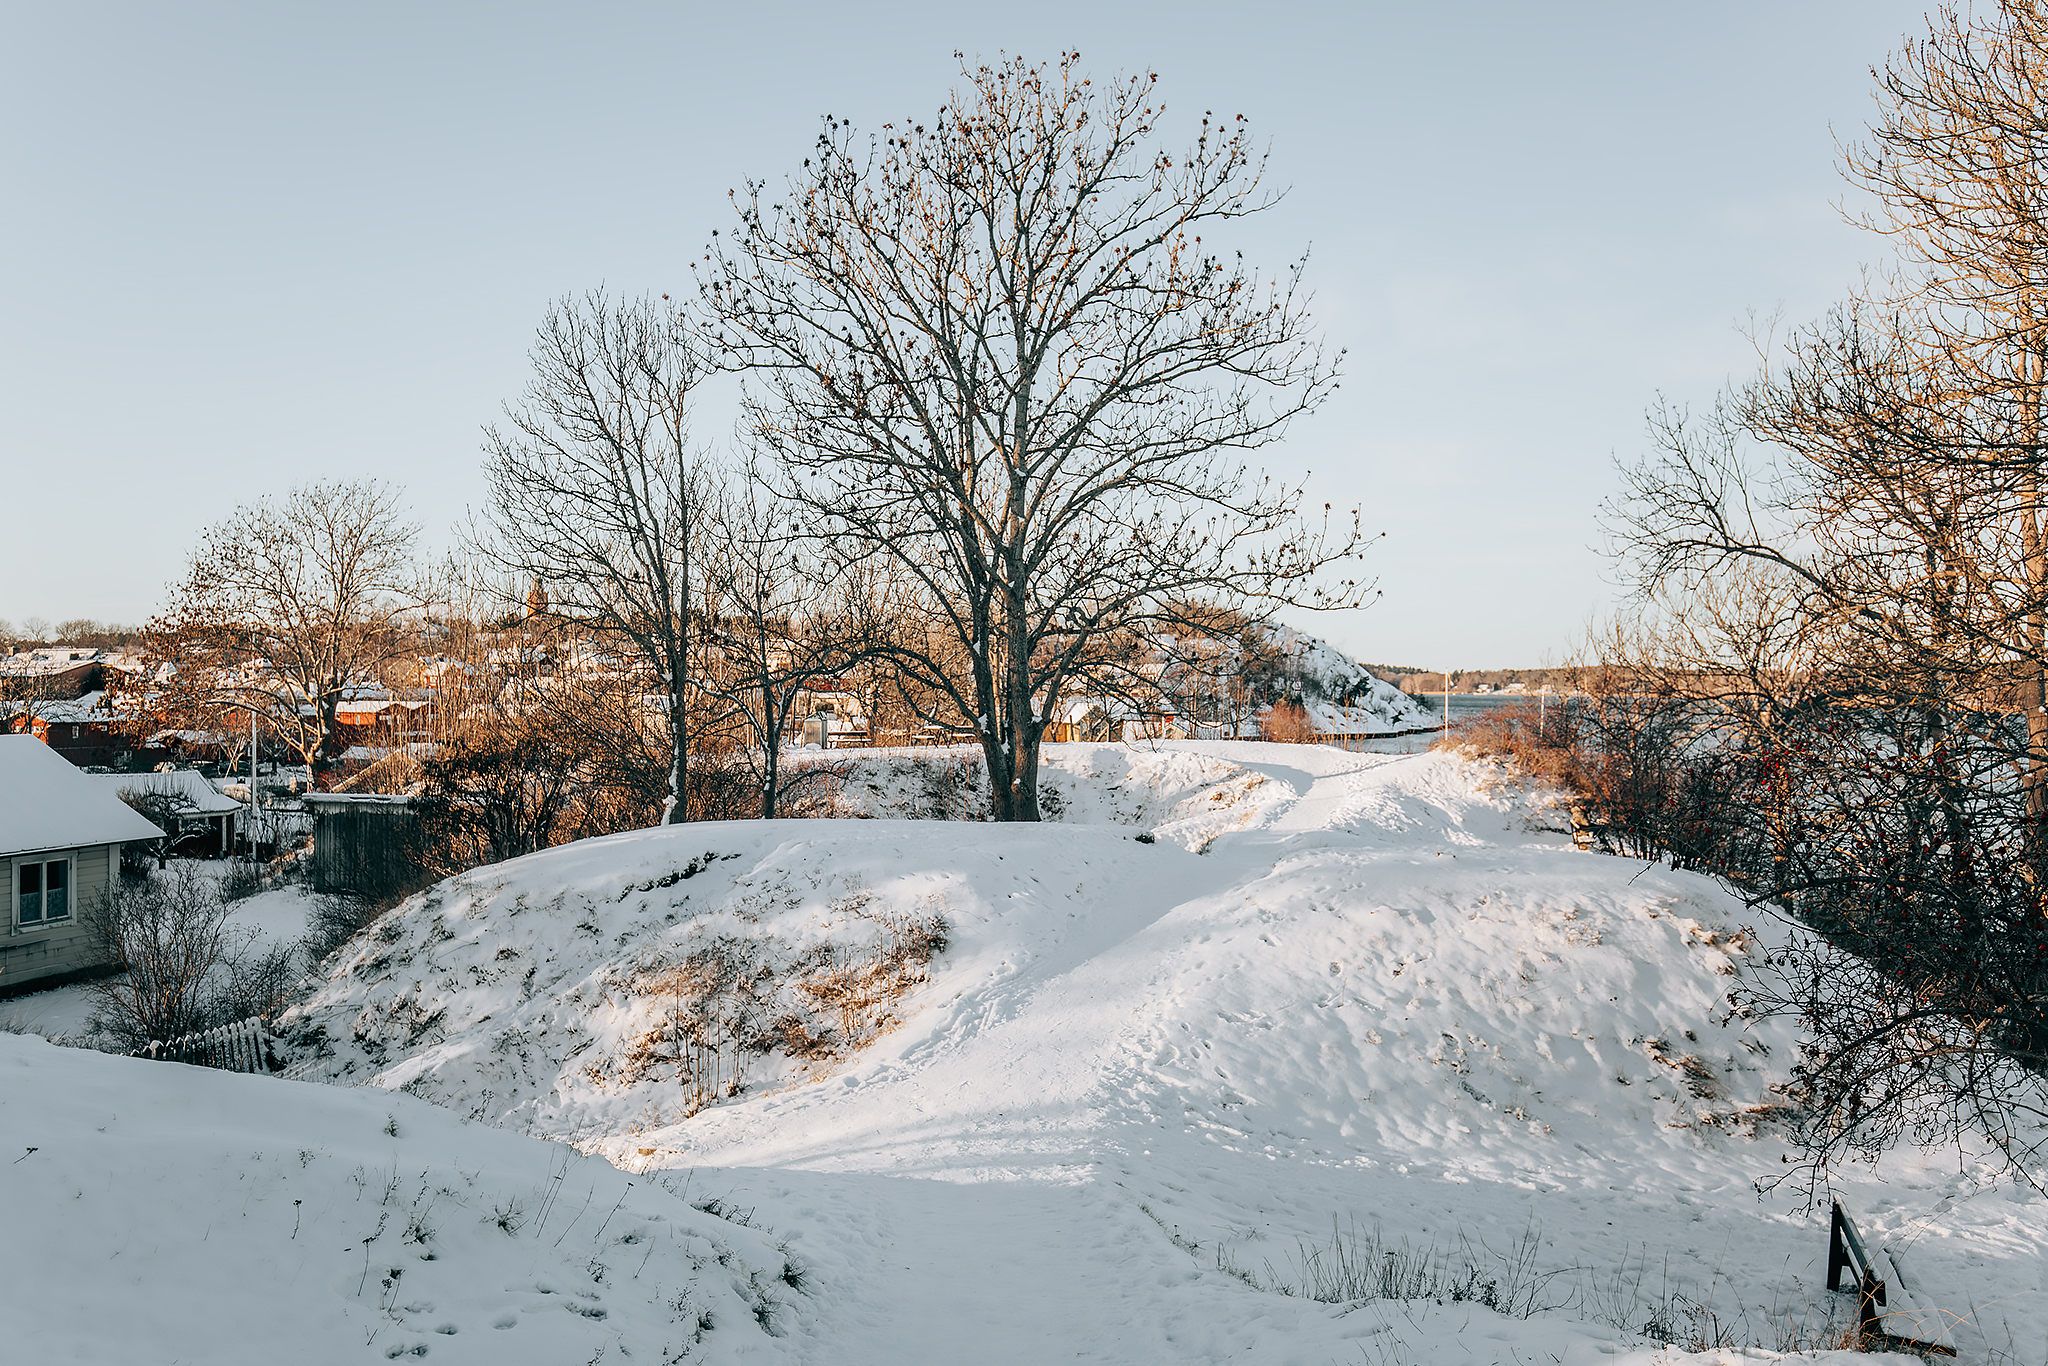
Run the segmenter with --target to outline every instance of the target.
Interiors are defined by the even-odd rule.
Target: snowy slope
[[[1267,628],[1283,654],[1288,670],[1301,685],[1302,697],[1319,731],[1334,733],[1389,731],[1431,724],[1433,717],[1426,708],[1391,684],[1385,682],[1325,642],[1288,626]],[[1348,696],[1355,698],[1352,706],[1339,706],[1336,700]]]
[[[931,1361],[1002,1322],[1013,1346],[976,1359],[1038,1361],[1094,1350],[1114,1360],[1323,1360],[1353,1340],[1418,1351],[1447,1335],[1580,1352],[1625,1349],[1694,1300],[1768,1344],[1788,1313],[1820,1323],[1832,1305],[1816,1288],[1825,1238],[1795,1201],[1758,1201],[1752,1184],[1781,1166],[1768,1110],[1794,1040],[1786,1027],[1728,1022],[1728,988],[1759,953],[1726,895],[1704,878],[1578,853],[1546,825],[1548,806],[1475,764],[1440,753],[1393,760],[1308,746],[1187,745],[1146,752],[1106,746],[1054,750],[1060,782],[1093,774],[1098,811],[1143,814],[1159,833],[1149,845],[1113,823],[1018,827],[884,820],[702,826],[616,837],[489,869],[393,915],[387,941],[329,983],[302,1015],[326,1037],[319,1074],[404,1088],[466,1113],[564,1136],[622,1159],[728,1172],[789,1234],[840,1309],[811,1320],[807,1360],[904,1360],[903,1304],[927,1305]],[[746,1092],[684,1119],[674,1082],[603,1085],[589,1071],[661,1009],[629,990],[635,965],[697,937],[750,933],[783,957],[859,928],[842,909],[857,899],[871,918],[942,912],[950,942],[876,1043],[821,1069],[768,1058]],[[1469,1242],[1485,1266],[1526,1232],[1560,1314],[1541,1328],[1464,1303],[1408,1326],[1247,1287],[1301,1281],[1306,1248],[1329,1241],[1333,1224],[1448,1253]],[[1043,1294],[1074,1309],[1049,1317],[1027,1302]]]
[[[564,1146],[475,1125],[405,1095],[297,1084],[55,1047],[37,1039],[0,1035],[0,1194],[6,1237],[0,1240],[0,1357],[19,1362],[359,1363],[428,1357],[434,1362],[785,1361],[776,1336],[796,1328],[802,1275],[765,1233],[693,1208],[719,1194],[702,1181],[635,1177]]]
[[[1827,1225],[1788,1193],[1755,1188],[1784,1170],[1768,1107],[1794,1043],[1789,1029],[1728,1018],[1728,989],[1762,957],[1734,902],[1707,878],[1573,851],[1545,802],[1486,767],[1444,753],[1385,759],[1316,747],[1193,743],[1153,751],[1060,746],[1051,759],[1073,796],[1068,823],[1029,827],[888,819],[726,824],[637,832],[479,870],[399,907],[294,1018],[310,1075],[408,1092],[507,1127],[570,1138],[632,1171],[665,1170],[755,1211],[805,1271],[761,1359],[809,1362],[1763,1362],[1766,1352],[1666,1353],[1658,1341],[1817,1342],[1849,1301],[1819,1291]],[[746,945],[764,998],[794,1002],[809,974],[877,961],[892,928],[935,914],[945,920],[947,947],[900,982],[883,1023],[834,1056],[757,1056],[744,1089],[695,1112],[672,1069],[621,1067],[664,1017],[659,973],[712,945]],[[2048,1203],[1971,1184],[1964,1154],[1904,1154],[1847,1187],[1868,1231],[1900,1250],[1927,1303],[1969,1318],[1953,1335],[1969,1360],[2033,1360],[2048,1328]],[[1332,1259],[1333,1228],[1468,1276],[1461,1299],[1322,1303],[1299,1294]],[[878,806],[902,794],[878,768]]]

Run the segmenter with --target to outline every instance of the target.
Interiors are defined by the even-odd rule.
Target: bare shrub
[[[87,988],[94,1003],[92,1029],[129,1048],[176,1038],[234,1019],[272,1012],[281,1005],[296,976],[290,948],[258,949],[255,928],[230,925],[230,903],[219,880],[182,861],[145,879],[129,880],[119,893],[88,908],[84,922],[108,961],[124,965],[124,974],[94,982]]]
[[[223,972],[208,999],[208,1013],[218,1022],[275,1016],[287,1005],[300,975],[300,948],[293,944],[276,944],[260,948],[250,943],[240,953],[231,953],[223,966]]]
[[[1284,700],[1274,705],[1259,718],[1261,737],[1268,741],[1282,743],[1313,743],[1316,737],[1313,725],[1306,707],[1298,701]]]
[[[843,762],[815,762],[782,771],[778,777],[777,802],[778,815],[783,818],[808,818],[829,817],[842,814],[839,807],[841,793],[852,772],[851,763]]]
[[[1682,862],[1719,869],[1726,865],[1739,832],[1738,795],[1746,776],[1736,754],[1716,744],[1715,713],[1710,706],[1614,671],[1600,671],[1587,678],[1583,694],[1544,709],[1531,705],[1497,708],[1453,726],[1435,745],[1507,760],[1525,774],[1579,798],[1602,848],[1643,858],[1669,855]]]
[[[941,914],[885,915],[871,912],[872,897],[858,892],[833,904],[836,914],[874,924],[881,933],[856,950],[826,943],[780,958],[761,941],[723,936],[693,948],[679,958],[650,964],[621,984],[627,995],[651,999],[659,1008],[658,1022],[626,1041],[622,1048],[587,1065],[583,1074],[600,1085],[631,1085],[672,1078],[680,1087],[686,1115],[744,1090],[749,1061],[779,1051],[811,1070],[829,1066],[877,1040],[900,1022],[895,1009],[905,993],[926,979],[929,962],[947,946],[947,925]]]
[[[239,859],[231,860],[222,870],[219,879],[223,897],[230,902],[241,901],[264,890],[264,874],[262,868],[256,863]]]
[[[1482,757],[1508,760],[1531,778],[1581,794],[1590,787],[1582,745],[1564,704],[1542,711],[1534,706],[1500,706],[1458,723],[1436,741],[1434,748],[1465,750]]]
[[[985,792],[982,756],[978,753],[953,754],[935,752],[916,756],[915,765],[919,780],[920,808],[913,814],[920,819],[959,820],[987,820],[989,815]]]
[[[162,838],[151,840],[129,840],[120,846],[121,873],[131,876],[146,874],[153,863],[159,870],[166,866],[171,845],[175,842],[184,818],[196,809],[192,801],[179,792],[155,790],[123,790],[118,795],[124,803],[165,832]]]
[[[89,908],[84,923],[107,961],[126,967],[124,975],[95,982],[88,989],[95,1006],[92,1027],[129,1047],[180,1037],[209,1024],[204,1001],[205,984],[231,951],[227,906],[216,882],[184,864],[127,884],[115,896],[103,898]]]
[[[306,930],[300,942],[307,961],[317,966],[362,931],[377,918],[381,911],[370,899],[350,895],[330,894],[312,898]]]
[[[693,753],[686,779],[686,803],[689,821],[754,819],[760,815],[761,799],[759,781],[738,749],[728,747],[717,751],[700,750]]]
[[[468,716],[459,732],[421,763],[421,788],[416,803],[423,861],[434,873],[445,875],[523,855],[551,845],[571,803],[580,758],[554,731],[549,713],[536,709],[509,715]]]
[[[652,997],[662,1006],[659,1023],[630,1040],[616,1057],[600,1059],[584,1070],[595,1081],[630,1085],[669,1076],[682,1086],[686,1112],[692,1114],[713,1100],[738,1093],[744,1085],[746,1053],[771,1032],[765,1023],[774,979],[757,942],[723,936],[684,955],[680,961],[658,964],[636,975],[627,988],[635,995]]]
[[[836,1035],[821,1034],[810,1059],[827,1062],[868,1045],[899,1023],[894,1008],[910,987],[925,980],[928,963],[946,944],[946,924],[939,917],[882,918],[885,936],[867,951],[844,961],[826,961],[795,982],[796,988],[816,1007],[831,1012],[837,1026]]]

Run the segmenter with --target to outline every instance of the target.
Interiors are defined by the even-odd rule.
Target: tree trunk
[[[762,689],[762,738],[764,754],[764,782],[762,791],[761,820],[776,819],[778,800],[779,741],[781,722],[774,696],[775,690],[772,682],[764,682]],[[764,678],[768,672],[764,664]]]
[[[2039,470],[2042,382],[2040,351],[2030,349],[2028,360],[2035,385],[2028,408],[2029,446],[2033,462],[2021,478],[2020,505],[2028,607],[2022,628],[2024,673],[2017,700],[2024,711],[2027,734],[2027,752],[2022,775],[2029,850],[2028,866],[2032,868],[2037,892],[2048,888],[2048,689],[2044,689],[2044,670],[2048,670],[2048,544],[2044,544]]]
[[[671,759],[670,794],[663,820],[664,826],[687,823],[687,772],[689,733],[684,692],[679,674],[671,684],[667,701],[671,719]]]

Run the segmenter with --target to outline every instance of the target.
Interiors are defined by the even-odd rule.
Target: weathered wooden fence
[[[1386,742],[1442,733],[1445,729],[1441,724],[1386,732],[1326,733],[1318,735],[1306,742],[1320,744],[1355,752],[1375,752],[1373,746]]]
[[[131,1055],[153,1059],[248,1073],[274,1073],[282,1071],[284,1066],[265,1023],[259,1016],[247,1019],[168,1041],[154,1041]]]

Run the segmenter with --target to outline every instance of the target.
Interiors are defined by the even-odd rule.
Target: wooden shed
[[[118,894],[119,845],[131,840],[158,840],[164,832],[130,808],[113,792],[31,736],[0,735],[0,873],[8,900],[5,935],[0,937],[0,996],[38,989],[102,972],[111,966],[88,930],[87,911]]]
[[[419,862],[419,822],[409,797],[350,793],[312,793],[304,798],[314,817],[312,873],[316,892],[342,892],[377,898],[400,895],[419,887],[426,879]]]

